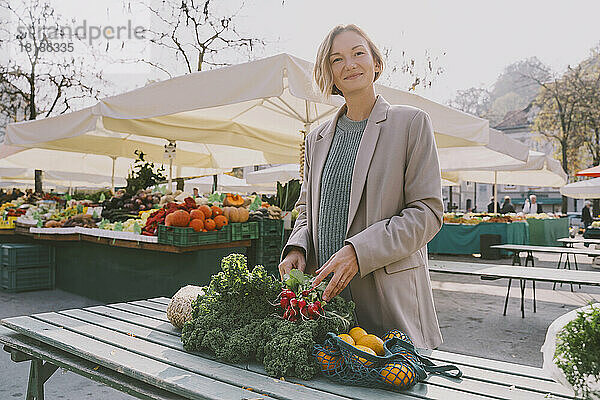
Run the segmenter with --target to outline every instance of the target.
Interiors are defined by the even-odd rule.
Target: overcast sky
[[[434,56],[440,56],[439,64],[444,70],[432,89],[418,91],[423,95],[437,101],[446,102],[457,90],[475,86],[490,87],[506,65],[534,55],[560,73],[569,64],[575,64],[588,55],[590,49],[600,41],[600,25],[597,20],[600,13],[600,1],[541,1],[527,0],[478,1],[456,0],[452,1],[350,0],[286,0],[283,6],[281,0],[247,0],[239,24],[242,29],[257,37],[265,37],[270,43],[260,55],[269,55],[285,52],[313,61],[320,41],[333,26],[339,23],[354,23],[362,27],[380,47],[390,47],[398,53],[404,50],[419,60],[427,49]],[[52,0],[57,10],[66,17],[78,20],[87,19],[89,25],[119,24],[131,19],[139,25],[149,25],[149,17],[135,9],[130,13],[123,8],[121,0],[105,0],[101,2],[82,2],[78,0]],[[151,75],[143,70],[128,66],[108,68],[109,76],[113,76],[117,87],[125,89],[134,82],[142,82]],[[137,44],[128,44],[123,51],[130,54]],[[230,4],[239,4],[238,0],[218,0]],[[136,78],[126,79],[127,74],[132,74]]]

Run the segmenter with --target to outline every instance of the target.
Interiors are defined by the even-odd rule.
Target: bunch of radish
[[[320,301],[315,299],[316,293],[311,290],[303,290],[298,297],[291,289],[283,288],[280,294],[280,306],[284,311],[283,318],[293,322],[301,319],[306,320],[317,319],[325,315]]]

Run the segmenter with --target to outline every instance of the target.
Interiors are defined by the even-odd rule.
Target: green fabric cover
[[[502,244],[529,244],[529,228],[527,223],[523,222],[514,222],[512,223],[482,223],[475,225],[464,225],[444,224],[438,233],[428,244],[428,250],[430,253],[451,254],[476,254],[480,253],[480,235],[485,234],[500,234]],[[509,254],[502,250],[501,254]]]
[[[528,220],[530,235],[530,245],[549,246],[562,246],[561,242],[557,242],[557,239],[567,237],[569,236],[569,223],[568,218],[550,219],[538,219],[530,218]]]

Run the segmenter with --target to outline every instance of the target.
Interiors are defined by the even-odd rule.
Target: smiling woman
[[[333,275],[323,295],[324,301],[340,294],[355,301],[357,322],[367,331],[380,335],[391,329],[403,329],[419,347],[436,348],[442,340],[435,312],[427,265],[426,245],[441,228],[443,211],[439,162],[430,118],[424,111],[409,106],[391,105],[375,93],[374,84],[384,67],[380,51],[364,32],[355,25],[336,26],[325,38],[318,51],[314,74],[318,86],[326,96],[342,95],[346,102],[332,119],[319,126],[306,137],[306,152],[303,187],[296,207],[299,212],[293,231],[285,247],[279,269],[282,276],[295,268],[318,274],[313,285],[318,285],[326,276]]]

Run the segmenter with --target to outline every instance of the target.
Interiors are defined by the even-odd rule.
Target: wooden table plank
[[[341,395],[350,397],[356,400],[371,400],[375,399],[379,400],[414,399],[432,399],[447,400],[451,399],[472,400],[481,400],[498,399],[498,397],[492,397],[482,394],[473,394],[462,391],[457,391],[452,389],[444,388],[426,383],[418,383],[409,391],[399,391],[369,388],[357,386],[343,385],[319,377],[319,378],[308,381],[289,378],[291,381],[296,382],[309,387],[325,391],[332,391]],[[260,373],[264,373],[264,369],[262,365],[254,363],[249,365],[249,369]]]
[[[565,243],[573,244],[577,243],[586,244],[600,244],[600,239],[593,239],[577,238],[573,238],[567,237],[565,238],[561,238],[557,239],[558,242]]]
[[[185,398],[175,394],[140,381],[136,381],[117,372],[48,345],[4,327],[0,325],[0,343],[12,349],[17,350],[34,358],[49,362],[59,367],[108,386],[143,400],[153,400],[157,399],[168,400],[185,400]]]
[[[237,400],[246,399],[253,394],[249,391],[189,372],[117,347],[102,342],[57,326],[29,317],[15,317],[2,320],[2,325],[55,347],[127,375],[133,378],[175,393],[191,399],[212,399],[210,400],[233,399]],[[274,398],[263,395],[257,397],[265,400]]]
[[[600,274],[593,271],[586,271],[544,268],[536,267],[526,267],[505,265],[485,264],[457,262],[453,261],[429,260],[429,270],[434,272],[464,274],[467,275],[476,275],[490,278],[497,277],[501,278],[524,279],[540,281],[564,283],[570,283],[596,286],[600,285]]]
[[[586,255],[595,256],[600,256],[600,250],[596,250],[577,248],[562,247],[544,246],[523,245],[503,244],[501,245],[493,245],[489,247],[493,248],[502,249],[512,251],[522,251],[541,252],[552,253],[561,254],[559,253],[566,254]]]
[[[171,299],[166,297],[160,297],[156,298],[148,299],[148,301],[155,302],[167,305],[170,303]]]
[[[300,398],[308,400],[343,400],[341,396],[328,396],[311,389],[288,382],[283,381],[198,356],[185,351],[180,341],[174,343],[170,341],[170,335],[158,332],[154,333],[150,330],[105,317],[99,316],[80,310],[70,310],[69,315],[54,313],[35,314],[34,318],[53,324],[111,345],[169,365],[232,385],[243,387],[251,387],[256,392],[279,399],[292,400]],[[149,341],[159,335],[164,339],[169,340],[168,347]],[[87,322],[86,318],[94,318],[94,323]],[[70,316],[77,316],[77,319]]]
[[[128,303],[131,304],[136,305],[138,306],[148,308],[152,310],[160,311],[166,313],[167,305],[162,304],[145,300],[139,300],[137,301],[132,301]]]
[[[432,359],[447,363],[463,365],[473,365],[483,370],[487,370],[499,372],[503,372],[518,376],[529,377],[550,382],[555,382],[545,374],[541,368],[495,360],[488,359],[456,353],[448,352],[437,350],[420,350],[426,355]]]
[[[166,313],[164,312],[154,310],[128,303],[113,303],[106,306],[109,307],[125,311],[155,319],[165,322],[170,322],[166,316]]]
[[[133,323],[142,326],[179,337],[181,332],[170,323],[147,317],[121,310],[104,306],[93,306],[91,307],[84,308],[84,310],[107,316],[111,318]]]

